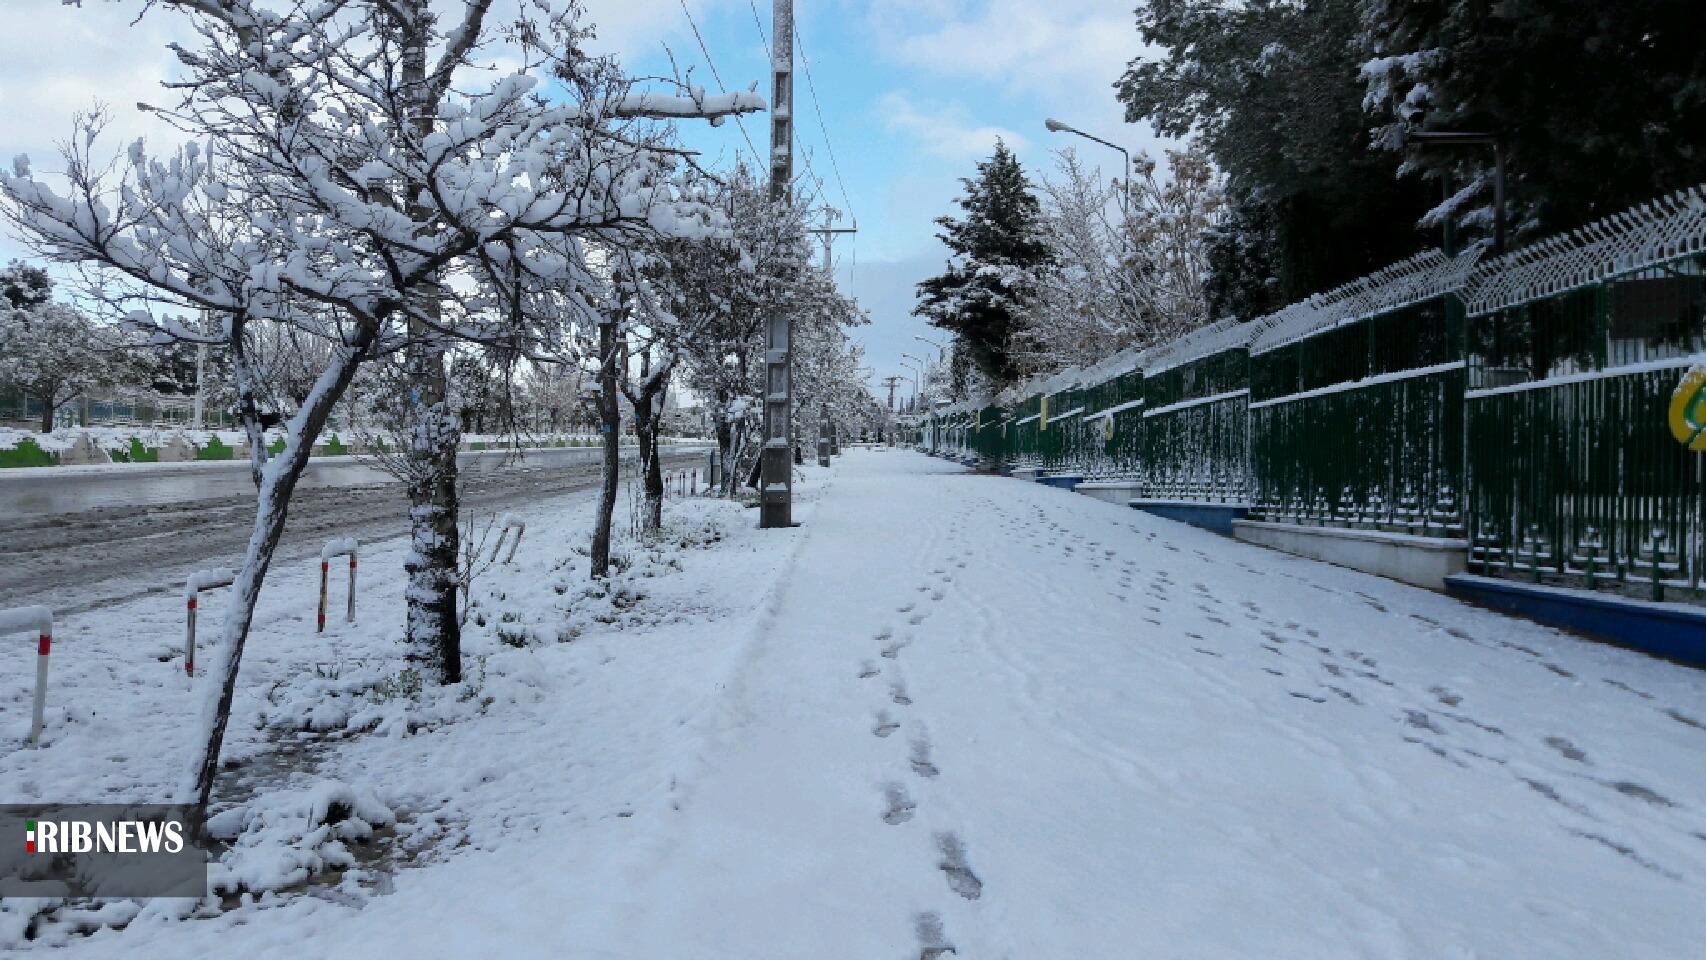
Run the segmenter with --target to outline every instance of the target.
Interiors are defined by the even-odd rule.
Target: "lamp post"
[[[1087,133],[1055,119],[1050,118],[1045,121],[1045,126],[1050,132],[1074,134],[1120,152],[1124,158],[1125,176],[1121,197],[1122,203],[1122,212],[1129,220],[1129,212],[1131,188],[1131,164],[1129,151],[1111,142]]]
[[[1085,132],[1055,119],[1047,118],[1044,125],[1050,132],[1074,134],[1117,151],[1121,154],[1124,162],[1125,176],[1120,196],[1123,223],[1120,232],[1129,255],[1135,260],[1137,255],[1136,242],[1131,230],[1131,159],[1128,151],[1116,144]],[[1138,303],[1136,289],[1131,289],[1128,307],[1134,323],[1138,314]]]
[[[910,354],[902,353],[903,358],[909,359],[918,364],[919,369],[922,375],[922,380],[928,380],[930,365],[928,361]]]
[[[1402,134],[1401,147],[1413,143],[1421,145],[1462,146],[1492,146],[1494,155],[1494,194],[1495,220],[1494,251],[1495,255],[1503,254],[1506,249],[1506,154],[1502,136],[1496,133],[1484,132],[1416,131]]]
[[[932,345],[938,347],[939,357],[939,361],[945,360],[946,347],[943,344],[932,339],[921,335],[914,335],[915,339]]]

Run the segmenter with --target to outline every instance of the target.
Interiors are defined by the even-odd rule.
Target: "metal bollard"
[[[39,747],[44,718],[45,698],[48,670],[48,660],[52,646],[53,616],[50,608],[38,605],[0,611],[0,635],[30,631],[36,632],[38,636],[38,653],[36,687],[32,711],[32,724],[29,742],[32,747]]]
[[[229,569],[213,568],[192,573],[185,585],[186,611],[186,636],[184,656],[184,664],[186,675],[193,678],[194,674],[198,607],[198,593],[203,590],[231,585],[235,576]]]
[[[355,601],[358,541],[353,538],[343,538],[330,541],[324,546],[321,553],[320,578],[320,592],[318,612],[318,632],[323,632],[325,627],[328,597],[329,560],[333,557],[347,555],[349,559],[349,587],[347,603],[346,622],[353,622],[355,614]]]

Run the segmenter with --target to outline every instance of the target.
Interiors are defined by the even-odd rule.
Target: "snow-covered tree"
[[[800,190],[784,201],[771,198],[769,186],[739,165],[723,180],[701,183],[707,200],[725,214],[730,236],[702,242],[669,242],[659,251],[653,281],[662,308],[675,317],[678,330],[693,332],[676,340],[685,367],[684,386],[705,402],[718,445],[725,493],[731,493],[756,458],[764,364],[763,323],[769,311],[784,310],[794,317],[795,341],[793,355],[796,415],[816,416],[805,405],[801,374],[812,362],[804,354],[821,339],[811,332],[823,321],[837,327],[858,318],[857,310],[836,290],[832,278],[814,264],[814,249],[807,228],[815,206],[810,195]]]
[[[1144,152],[1133,158],[1133,179],[1130,185],[1104,184],[1096,170],[1085,167],[1072,149],[1059,152],[1057,174],[1042,178],[1043,232],[1051,254],[1049,265],[1038,273],[1037,289],[1022,314],[1023,324],[1015,336],[1015,355],[1028,375],[1089,364],[1127,347],[1166,341],[1205,323],[1207,314],[1204,282],[1207,272],[1208,237],[1219,222],[1224,203],[1215,170],[1204,152],[1189,148],[1167,151],[1167,172],[1159,175],[1155,161]]]
[[[408,450],[413,533],[407,623],[408,650],[445,683],[460,679],[454,415],[446,402],[445,353],[456,340],[505,343],[523,354],[553,355],[567,326],[594,312],[589,293],[605,282],[588,265],[589,244],[608,249],[656,232],[696,234],[715,231],[715,212],[675,197],[668,180],[680,158],[641,117],[718,117],[763,106],[756,95],[636,92],[611,64],[581,53],[588,30],[573,1],[528,0],[511,20],[490,20],[491,0],[471,0],[443,18],[424,0],[340,0],[275,9],[256,0],[155,0],[145,6],[187,16],[200,39],[197,48],[174,47],[182,69],[175,105],[151,108],[193,138],[183,148],[156,158],[138,141],[116,167],[96,154],[99,119],[83,122],[67,148],[64,190],[35,175],[24,157],[0,177],[0,212],[49,256],[103,271],[109,303],[161,339],[216,342],[230,355],[259,491],[255,528],[219,644],[214,648],[191,793],[206,803],[256,597],[283,528],[290,495],[325,422],[362,365],[383,356],[403,356],[410,377]],[[319,340],[328,347],[312,388],[291,413],[284,452],[269,463],[261,436],[259,371],[249,352],[258,331],[283,326]],[[172,319],[171,309],[206,310],[218,332],[204,335]]]
[[[1039,271],[1049,262],[1049,250],[1042,233],[1040,203],[1016,157],[1003,143],[999,142],[991,159],[979,163],[977,177],[962,179],[966,192],[955,201],[965,213],[964,218],[942,217],[935,221],[943,230],[937,235],[952,253],[944,273],[918,284],[919,303],[913,312],[964,340],[977,367],[999,385],[1013,381],[1019,373],[1011,355],[1013,336],[1037,284]]]
[[[42,403],[41,433],[53,432],[57,411],[94,389],[136,379],[141,372],[126,353],[125,346],[111,328],[103,328],[82,311],[61,303],[46,302],[22,310],[0,305],[0,382]]]

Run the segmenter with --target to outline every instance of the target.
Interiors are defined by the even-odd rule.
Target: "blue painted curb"
[[[1249,511],[1246,505],[1196,503],[1161,501],[1147,501],[1134,499],[1127,504],[1133,508],[1162,518],[1184,523],[1229,537],[1234,536],[1234,521],[1246,519]]]
[[[1646,602],[1580,590],[1519,583],[1467,574],[1457,574],[1445,578],[1449,595],[1503,612],[1515,614],[1547,624],[1611,640],[1624,646],[1699,665],[1706,665],[1706,610],[1681,604]]]

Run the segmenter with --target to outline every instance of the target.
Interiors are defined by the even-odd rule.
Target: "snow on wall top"
[[[1257,330],[1249,344],[1252,355],[1267,352],[1323,331],[1469,287],[1483,248],[1475,246],[1453,258],[1434,248],[1328,291],[1290,305],[1254,322]]]
[[[1154,375],[1226,350],[1245,347],[1256,330],[1257,326],[1234,319],[1226,319],[1204,326],[1154,350],[1145,359],[1144,367],[1146,375]]]
[[[1649,267],[1677,257],[1706,252],[1706,186],[1695,186],[1613,215],[1493,260],[1482,270],[1466,304],[1470,315],[1479,315],[1598,282],[1610,276]]]

